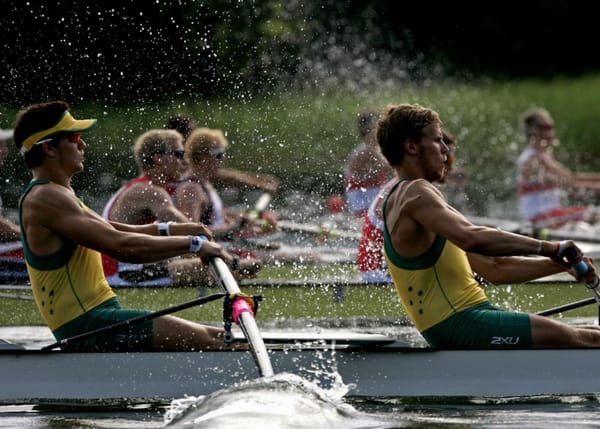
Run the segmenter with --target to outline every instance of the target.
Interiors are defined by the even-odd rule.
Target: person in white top
[[[557,160],[550,149],[556,139],[553,119],[547,110],[540,108],[533,108],[521,114],[520,122],[528,142],[528,146],[517,159],[517,177],[519,204],[522,217],[532,223],[534,227],[545,228],[557,228],[569,222],[578,221],[595,222],[595,210],[587,206],[563,206],[563,197],[565,192],[584,195],[592,191],[596,192],[600,191],[600,175],[587,175],[575,174],[568,168]]]

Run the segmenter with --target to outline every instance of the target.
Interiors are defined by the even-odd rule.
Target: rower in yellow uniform
[[[14,140],[33,176],[19,202],[20,227],[26,262],[37,307],[58,341],[147,314],[149,311],[122,308],[118,299],[104,277],[100,253],[105,253],[117,259],[134,263],[152,262],[191,253],[206,257],[219,257],[231,261],[231,256],[219,245],[203,237],[212,238],[207,226],[191,222],[171,224],[164,236],[162,224],[130,225],[107,221],[84,205],[71,186],[72,176],[83,171],[84,155],[87,144],[80,135],[94,126],[96,119],[77,120],[73,117],[66,102],[55,101],[28,106],[18,114],[14,131]],[[224,349],[223,329],[191,322],[174,316],[164,315],[139,324],[132,324],[89,337],[80,342],[67,343],[66,349],[104,351],[177,350]]]
[[[384,217],[384,252],[389,271],[404,306],[414,324],[431,346],[454,348],[508,347],[600,347],[600,328],[596,326],[571,326],[556,320],[529,313],[505,311],[491,304],[475,277],[475,272],[493,283],[519,283],[569,270],[571,265],[582,260],[589,266],[585,278],[577,278],[582,282],[594,279],[597,271],[591,262],[572,241],[555,242],[544,241],[483,226],[474,225],[459,212],[448,204],[443,193],[432,184],[440,180],[445,173],[449,150],[443,138],[441,119],[435,111],[418,105],[401,104],[389,106],[377,124],[377,139],[383,154],[395,171],[399,181],[389,192],[382,209]]]

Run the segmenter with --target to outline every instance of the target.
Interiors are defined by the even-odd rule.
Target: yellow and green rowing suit
[[[19,202],[19,211],[22,241],[27,268],[36,304],[43,318],[58,341],[149,312],[143,311],[122,309],[116,296],[106,280],[103,271],[100,252],[81,246],[65,238],[63,247],[54,253],[46,255],[37,255],[32,252],[27,243],[25,231],[22,226],[22,202],[32,188],[49,184],[48,180],[34,180],[26,187]],[[129,345],[134,343],[145,348],[152,332],[151,325],[147,324],[101,335],[82,341],[74,342],[68,349],[116,350],[133,347]],[[81,200],[80,206],[87,208]]]
[[[437,236],[429,249],[421,255],[414,257],[404,257],[398,254],[393,247],[385,218],[387,200],[401,182],[410,179],[402,179],[390,190],[383,205],[384,223],[384,252],[387,264],[398,294],[409,317],[415,326],[431,346],[440,347],[531,347],[531,330],[529,316],[525,313],[508,312],[491,306],[484,291],[475,278],[465,252],[454,244],[441,236]]]

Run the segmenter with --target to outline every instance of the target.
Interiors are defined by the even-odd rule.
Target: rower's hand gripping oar
[[[580,255],[574,247],[568,247],[563,253],[564,258],[572,264],[572,268],[578,276],[585,279],[585,285],[596,300],[600,305],[600,279],[596,274],[589,278],[588,278],[591,267],[584,261],[581,254]]]
[[[569,247],[563,250],[559,249],[558,256],[572,265],[571,266],[578,276],[587,280],[585,284],[593,297],[557,307],[535,313],[538,315],[545,316],[554,315],[566,311],[579,308],[596,303],[596,304],[600,304],[600,279],[596,274],[591,278],[587,278],[591,267],[583,260],[583,256],[573,247]],[[560,246],[564,246],[562,242]]]
[[[274,374],[268,353],[255,321],[253,311],[251,306],[245,299],[237,297],[233,304],[233,309],[234,317],[242,330],[247,340],[261,376],[266,377],[271,376]],[[219,280],[225,291],[231,295],[241,294],[240,289],[231,272],[225,262],[220,257],[213,257],[209,259],[209,266],[215,278]]]

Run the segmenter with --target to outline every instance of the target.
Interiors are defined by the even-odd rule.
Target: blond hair
[[[228,142],[222,131],[218,129],[213,129],[203,127],[194,129],[185,142],[185,156],[187,161],[191,162],[197,154],[205,153],[211,149],[218,147],[227,147]]]
[[[138,137],[134,144],[134,154],[135,160],[140,172],[144,172],[153,167],[154,165],[153,155],[168,152],[174,144],[181,143],[183,142],[183,136],[178,132],[174,130],[157,129],[153,129],[144,133]]]

